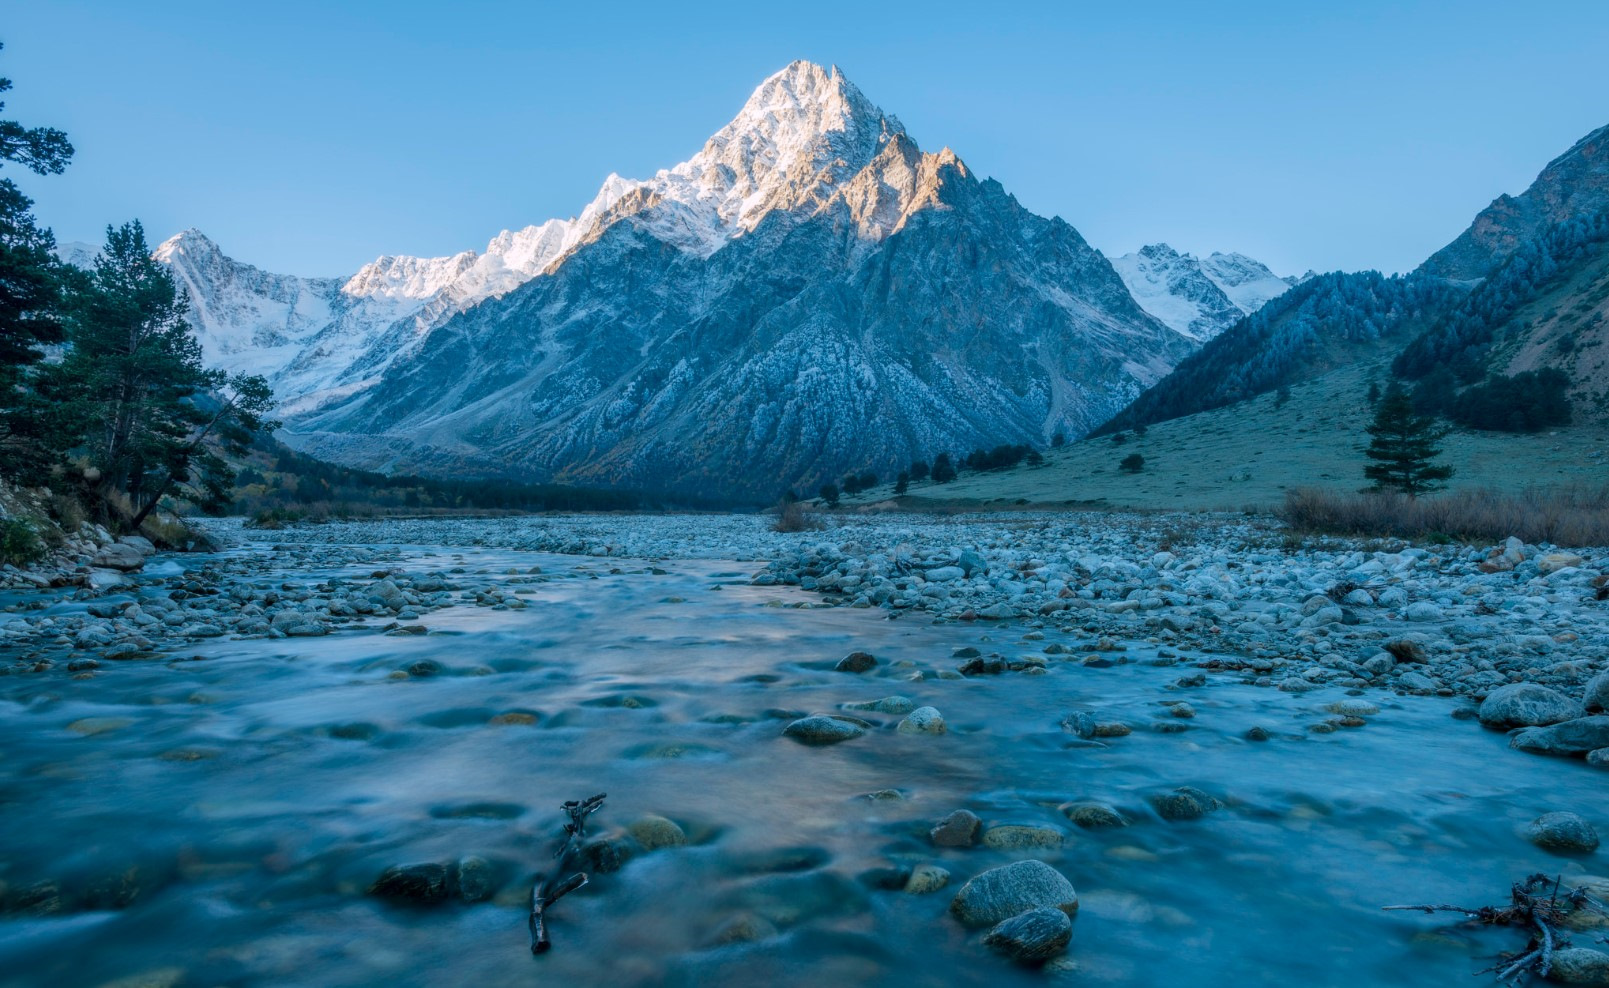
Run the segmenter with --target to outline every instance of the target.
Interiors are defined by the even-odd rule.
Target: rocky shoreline
[[[643,561],[679,558],[725,559],[760,563],[753,584],[797,586],[818,595],[819,605],[885,609],[891,617],[1011,624],[1054,635],[1035,653],[962,656],[955,674],[1032,673],[1050,663],[1123,664],[1125,642],[1146,641],[1166,660],[1187,652],[1197,666],[1291,693],[1332,686],[1468,698],[1458,713],[1516,733],[1516,748],[1609,760],[1609,657],[1609,549],[1525,545],[1514,539],[1489,548],[1294,538],[1267,519],[1228,514],[984,513],[949,516],[861,515],[834,518],[831,529],[791,534],[771,531],[768,517],[748,515],[580,515],[471,520],[384,520],[255,532],[230,519],[203,523],[212,539],[248,550],[217,555],[201,569],[155,577],[142,573],[150,543],[91,539],[53,573],[7,571],[9,587],[76,584],[88,607],[69,616],[30,616],[19,602],[0,631],[15,659],[0,672],[46,671],[67,647],[69,668],[84,673],[103,661],[159,654],[203,638],[323,635],[347,626],[423,634],[422,616],[465,601],[488,607],[524,607],[519,596],[445,572],[407,573],[390,566],[399,545],[478,546]],[[337,566],[379,566],[365,578],[268,586],[259,576],[288,565],[307,570]]]

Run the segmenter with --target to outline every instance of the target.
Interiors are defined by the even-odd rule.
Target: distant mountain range
[[[1066,222],[1029,213],[994,180],[981,180],[949,149],[930,154],[835,69],[798,61],[763,82],[735,118],[686,162],[641,181],[611,176],[579,215],[497,235],[484,250],[437,258],[383,257],[344,279],[277,275],[234,260],[196,229],[172,237],[156,250],[191,296],[194,329],[210,364],[267,375],[281,403],[282,438],[297,448],[350,466],[454,476],[485,475],[759,496],[814,487],[849,470],[892,471],[914,459],[1006,443],[1046,444],[1058,431],[1079,436],[1107,419],[1201,345],[1290,286],[1259,263],[1236,253],[1198,259],[1158,244],[1110,263]],[[94,248],[67,244],[63,256],[87,265]]]

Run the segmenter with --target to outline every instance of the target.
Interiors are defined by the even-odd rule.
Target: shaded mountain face
[[[1202,260],[1160,242],[1111,260],[1113,265],[1140,306],[1176,331],[1197,340],[1207,341],[1296,284],[1298,279],[1283,279],[1273,274],[1265,265],[1241,254],[1215,252]]]
[[[638,182],[611,176],[580,216],[501,236],[485,252],[438,259],[384,258],[349,279],[283,279],[214,258],[189,234],[163,249],[196,300],[198,331],[212,352],[266,360],[288,424],[283,438],[298,448],[351,466],[426,473],[495,475],[770,497],[789,487],[808,491],[850,469],[889,473],[920,457],[1088,431],[1161,376],[1196,345],[1140,309],[1108,261],[1065,222],[1033,215],[993,181],[980,181],[952,152],[923,153],[895,118],[876,108],[836,70],[798,61],[764,82],[734,119],[687,162]]]
[[[1577,217],[1594,215],[1609,210],[1609,126],[1605,126],[1582,138],[1572,148],[1548,164],[1526,191],[1518,196],[1502,195],[1476,217],[1471,226],[1450,244],[1430,257],[1419,270],[1427,275],[1457,280],[1472,280],[1484,277],[1522,246],[1538,239],[1554,226]]]

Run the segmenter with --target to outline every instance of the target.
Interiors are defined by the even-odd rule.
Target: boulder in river
[[[1609,986],[1609,953],[1583,947],[1570,947],[1554,952],[1550,975],[1553,980],[1568,984]]]
[[[1526,828],[1525,835],[1530,842],[1546,850],[1569,854],[1592,853],[1599,845],[1599,838],[1593,826],[1579,815],[1571,812],[1555,812],[1542,815]]]
[[[1163,819],[1174,821],[1182,821],[1199,819],[1221,808],[1221,804],[1217,799],[1198,789],[1191,787],[1181,787],[1170,792],[1156,795],[1151,798],[1152,805]]]
[[[969,810],[961,809],[953,812],[940,821],[930,832],[930,836],[935,846],[948,847],[970,847],[975,843],[982,824],[981,819]]]
[[[1545,726],[1573,719],[1581,715],[1581,707],[1573,700],[1556,691],[1540,685],[1522,682],[1505,685],[1493,690],[1479,706],[1479,719],[1483,726],[1499,730],[1506,730],[1518,727]]]
[[[1070,917],[1059,908],[1039,908],[1030,910],[998,923],[984,936],[984,943],[991,948],[1018,961],[1030,963],[1045,960],[1063,952],[1070,941],[1072,930]]]
[[[1066,877],[1044,862],[1036,859],[1028,859],[987,870],[965,883],[952,901],[950,908],[963,925],[970,927],[990,926],[1031,910],[1053,908],[1070,915],[1076,912],[1078,905],[1077,893]]]
[[[869,671],[878,665],[878,661],[872,654],[862,651],[850,652],[835,665],[835,671],[859,674]]]
[[[627,829],[633,838],[646,850],[651,851],[663,848],[684,846],[689,842],[685,831],[676,823],[662,816],[649,814],[632,823]]]
[[[865,729],[852,722],[828,716],[818,715],[796,720],[787,725],[783,732],[785,736],[806,745],[817,746],[825,746],[860,737],[865,733]]]
[[[1116,809],[1107,804],[1095,801],[1080,801],[1065,804],[1059,808],[1073,824],[1086,829],[1106,829],[1126,826],[1127,822]]]
[[[1541,754],[1573,756],[1585,754],[1596,749],[1609,747],[1609,715],[1594,715],[1570,720],[1544,727],[1533,727],[1518,731],[1510,738],[1510,746],[1515,749]]]
[[[1066,837],[1061,830],[1051,827],[1006,824],[992,827],[984,832],[981,843],[986,847],[1009,850],[1029,848],[1058,847],[1064,843]]]
[[[923,706],[914,710],[899,723],[896,731],[902,734],[944,734],[947,730],[946,723],[938,710],[930,706]]]

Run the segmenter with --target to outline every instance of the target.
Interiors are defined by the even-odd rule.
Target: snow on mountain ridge
[[[1215,252],[1202,260],[1160,242],[1111,260],[1113,265],[1141,307],[1177,331],[1193,339],[1206,342],[1290,287],[1292,283],[1273,274],[1265,265],[1242,254]]]

